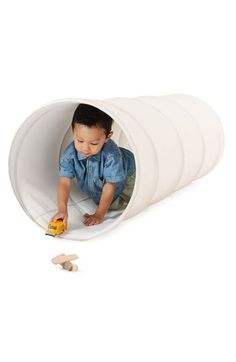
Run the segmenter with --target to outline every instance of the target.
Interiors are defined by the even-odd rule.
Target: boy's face
[[[76,124],[73,132],[74,138],[74,144],[77,151],[88,157],[97,154],[102,148],[104,144],[105,143],[109,140],[113,133],[112,130],[107,137],[103,129],[99,127],[87,127],[86,125]]]

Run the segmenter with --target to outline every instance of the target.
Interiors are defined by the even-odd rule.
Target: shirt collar
[[[87,158],[91,159],[95,159],[99,161],[101,156],[100,153],[101,155],[101,151],[98,153],[92,156],[88,157],[84,155],[78,151],[77,150],[77,154],[78,160],[82,160]]]

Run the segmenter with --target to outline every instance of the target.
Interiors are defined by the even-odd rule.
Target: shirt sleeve
[[[122,160],[122,159],[120,156],[119,158],[112,155],[110,155],[107,159],[104,165],[104,176],[105,182],[118,182],[123,181],[126,177],[126,175],[124,171]]]
[[[67,177],[73,179],[75,176],[75,172],[73,160],[66,157],[67,156],[62,155],[61,159],[60,157],[59,168],[59,176],[62,176]]]

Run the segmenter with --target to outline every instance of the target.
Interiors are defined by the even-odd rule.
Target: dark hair
[[[76,109],[73,115],[72,122],[71,127],[72,125],[72,130],[74,130],[76,124],[80,124],[85,125],[89,127],[95,127],[95,126],[103,128],[106,135],[106,136],[110,133],[113,121],[113,119],[107,114],[101,110],[93,106],[87,104],[81,103],[80,103]]]

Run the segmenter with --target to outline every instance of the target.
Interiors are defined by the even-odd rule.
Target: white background
[[[236,357],[235,228],[236,175],[235,171],[236,131],[235,91],[236,77],[235,36],[236,29],[234,1],[187,0],[139,1],[122,0],[116,1],[71,1],[13,1],[1,2],[0,16],[1,55],[0,59],[1,119],[1,176],[0,311],[0,360],[5,362],[14,361],[78,361],[82,362],[179,361],[184,362],[235,361]],[[43,231],[26,216],[13,194],[8,175],[8,157],[10,145],[17,129],[32,112],[43,104],[60,98],[106,98],[118,96],[164,95],[172,93],[184,93],[202,98],[217,112],[224,126],[226,146],[223,158],[210,174],[123,223],[103,236],[85,242],[53,239],[45,236]],[[69,273],[51,264],[51,258],[63,252],[79,254],[79,273]]]

